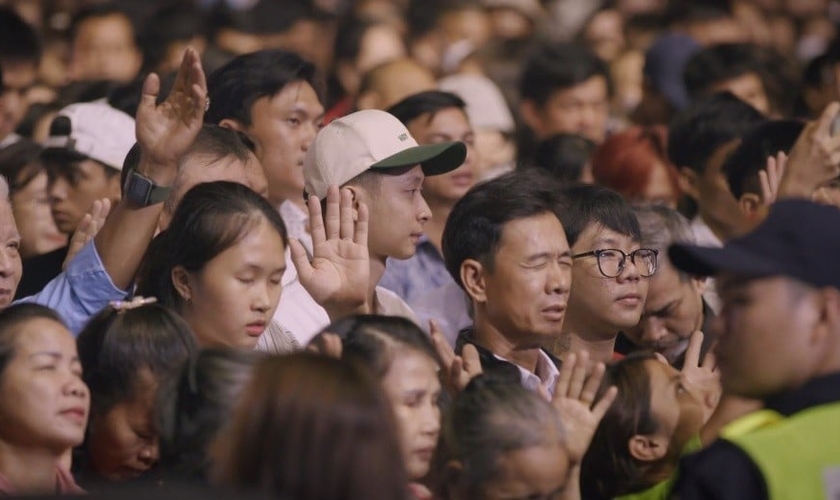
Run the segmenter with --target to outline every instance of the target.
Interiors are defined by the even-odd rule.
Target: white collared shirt
[[[696,245],[719,248],[723,247],[723,243],[702,219],[698,214],[689,224],[694,236]],[[711,278],[707,278],[703,297],[711,308],[716,314],[720,312],[721,308],[721,300],[717,292],[715,281]]]
[[[523,387],[532,392],[540,393],[539,388],[542,387],[549,395],[553,396],[560,373],[557,367],[548,355],[540,348],[535,373],[532,372],[506,359],[494,354],[497,359],[513,364],[519,369],[521,380]]]
[[[277,209],[282,218],[287,229],[288,237],[299,240],[307,252],[308,256],[313,256],[313,245],[312,238],[309,232],[309,217],[308,213],[302,210],[298,205],[291,201],[285,199]]]

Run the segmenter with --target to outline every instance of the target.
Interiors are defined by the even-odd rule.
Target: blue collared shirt
[[[93,241],[89,241],[68,265],[66,270],[49,282],[41,292],[16,301],[15,303],[35,303],[52,308],[60,315],[74,336],[79,334],[91,317],[95,315],[112,301],[123,300],[129,293],[121,290],[114,284],[104,268]]]
[[[428,293],[454,281],[447,270],[442,255],[424,234],[418,243],[414,256],[406,260],[388,259],[386,269],[378,285],[394,292],[409,305],[413,307],[414,302]]]

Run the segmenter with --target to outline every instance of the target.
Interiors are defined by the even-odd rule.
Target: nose
[[[318,125],[312,122],[307,122],[306,130],[305,130],[303,139],[301,145],[301,147],[304,152],[308,151],[309,148],[319,130]]]
[[[622,271],[616,279],[620,282],[631,281],[638,281],[641,279],[641,275],[637,266],[633,259],[629,255],[625,257],[624,263],[624,267]]]
[[[155,464],[159,458],[159,446],[157,436],[149,441],[145,442],[138,452],[138,458],[140,462],[149,467]]]
[[[9,251],[5,249],[0,249],[0,277],[6,278],[11,275],[14,269],[14,263],[15,257],[9,254]]]
[[[47,190],[51,205],[52,205],[67,198],[67,182],[60,176],[54,176],[50,175]]]
[[[89,393],[88,389],[85,383],[77,376],[71,373],[64,387],[64,394],[70,396],[87,400]]]
[[[430,404],[424,412],[422,424],[423,424],[422,430],[425,434],[437,436],[440,430],[441,424],[441,419],[440,410],[438,406],[434,404]]]
[[[421,195],[419,197],[417,217],[417,220],[423,224],[424,224],[431,219],[432,215],[430,208],[427,203],[424,197]]]
[[[255,286],[254,294],[252,302],[252,307],[255,311],[264,312],[268,311],[271,304],[271,295],[268,282],[261,286]]]
[[[565,295],[570,291],[571,279],[571,269],[556,261],[549,269],[546,282],[547,288],[547,293],[552,294],[558,294]]]
[[[665,338],[668,334],[668,332],[662,321],[657,318],[650,317],[642,320],[642,340],[646,342],[653,343],[657,342]]]

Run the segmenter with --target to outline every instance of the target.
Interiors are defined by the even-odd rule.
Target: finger
[[[327,240],[333,240],[338,238],[340,233],[340,195],[338,187],[332,184],[328,189],[327,196],[325,224]]]
[[[591,406],[601,385],[606,369],[604,363],[598,362],[593,370],[593,371],[587,379],[581,392],[579,400],[587,406],[587,408]]]
[[[569,386],[567,397],[574,399],[579,399],[581,394],[584,383],[586,379],[587,367],[589,359],[589,355],[587,351],[581,351],[578,358],[576,365],[573,371],[572,377]]]
[[[307,280],[310,275],[313,271],[312,265],[309,261],[306,251],[302,245],[298,240],[293,238],[289,240],[289,245],[293,264],[302,283]]]
[[[471,379],[470,377],[466,376],[463,365],[463,360],[459,357],[455,357],[450,364],[448,369],[449,379],[448,383],[455,391],[460,392],[465,389]]]
[[[102,207],[101,220],[104,222],[110,214],[113,205],[112,204],[111,200],[105,197],[102,201]]]
[[[773,200],[773,195],[772,190],[768,176],[768,172],[764,170],[758,172],[759,178],[762,198],[766,204],[770,204]],[[769,164],[768,169],[769,171]]]
[[[364,203],[359,203],[357,214],[357,220],[355,224],[355,230],[353,240],[354,242],[367,248],[368,247],[369,213],[367,205]]]
[[[561,398],[567,395],[573,371],[576,363],[577,357],[575,353],[569,353],[562,362],[558,379],[555,389],[555,398]]]
[[[142,89],[141,98],[138,108],[138,114],[145,109],[154,109],[156,105],[156,101],[160,91],[160,80],[157,74],[151,72],[144,81]]]
[[[599,423],[616,398],[619,390],[614,386],[611,386],[594,406],[592,409],[592,415]]]
[[[704,335],[701,331],[696,331],[691,334],[686,352],[684,364],[684,368],[692,368],[700,366],[700,356]]]
[[[307,201],[307,205],[309,216],[310,233],[313,240],[313,250],[324,244],[326,240],[323,217],[322,214],[320,200],[317,196],[310,195]]]
[[[430,334],[433,345],[444,366],[450,366],[456,357],[456,354],[450,345],[444,338],[435,321],[431,319],[430,324]]]
[[[340,194],[340,226],[339,231],[341,239],[352,239],[354,233],[355,225],[353,205],[353,197],[351,189],[341,189]]]
[[[483,373],[483,370],[477,348],[471,344],[466,344],[462,350],[461,356],[464,365],[464,369],[470,376],[470,378],[474,377]]]
[[[703,358],[702,367],[703,368],[711,372],[715,371],[717,367],[716,357],[713,351],[709,350]]]

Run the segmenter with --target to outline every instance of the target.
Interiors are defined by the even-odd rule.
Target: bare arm
[[[136,171],[160,186],[170,186],[175,178],[180,158],[189,150],[202,125],[207,93],[206,79],[197,53],[192,49],[188,49],[184,56],[171,92],[164,103],[157,105],[156,100],[160,90],[160,80],[156,74],[149,75],[143,85],[142,96],[136,117],[136,133],[142,157]],[[124,198],[116,205],[94,241],[105,269],[117,287],[124,289],[130,286],[146,250],[155,233],[162,208],[162,203],[140,208]]]

